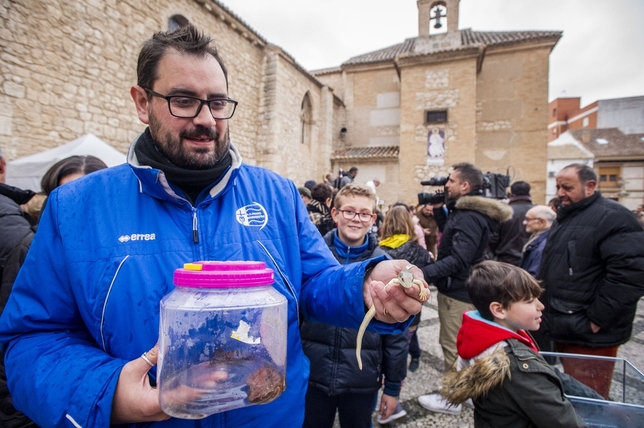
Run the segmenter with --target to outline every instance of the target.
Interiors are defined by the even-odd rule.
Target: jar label
[[[232,331],[231,336],[232,338],[244,343],[249,344],[256,345],[261,343],[261,337],[253,338],[249,335],[250,325],[241,319],[239,325],[237,329]]]

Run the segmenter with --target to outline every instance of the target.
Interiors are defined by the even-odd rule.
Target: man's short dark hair
[[[526,301],[540,296],[542,289],[536,280],[527,272],[516,266],[506,263],[488,260],[477,264],[471,268],[470,275],[466,283],[466,287],[471,301],[483,318],[493,322],[494,318],[490,310],[490,303],[499,302],[505,310],[513,303]]]
[[[524,181],[517,181],[511,185],[510,190],[511,194],[515,196],[530,196],[530,188],[531,190],[530,184]]]
[[[481,170],[472,164],[464,162],[452,165],[454,171],[458,171],[460,182],[468,182],[470,186],[470,190],[473,192],[480,191],[482,187],[483,183],[483,174]]]
[[[332,189],[327,185],[323,183],[319,183],[312,187],[311,192],[311,198],[323,204],[324,204],[328,198],[331,198],[332,194]]]
[[[217,61],[221,67],[228,86],[227,71],[225,65],[216,48],[211,44],[212,38],[205,34],[192,24],[188,24],[173,31],[161,32],[157,32],[149,39],[145,41],[139,54],[137,66],[137,84],[143,88],[148,89],[152,89],[154,83],[158,78],[158,64],[169,48],[173,49],[182,54],[187,54],[204,57],[211,54]]]
[[[349,169],[348,173],[353,174],[354,174],[358,172],[358,168],[354,166]]]
[[[568,165],[561,170],[572,168],[574,168],[582,184],[586,184],[590,180],[597,182],[597,176],[593,168],[587,165],[579,163],[575,163]]]

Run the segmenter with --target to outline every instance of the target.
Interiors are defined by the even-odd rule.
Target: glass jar
[[[273,271],[267,268],[264,262],[225,262],[205,261],[186,264],[175,271],[173,281],[177,287],[161,300],[158,372],[158,384],[161,408],[170,416],[187,419],[200,419],[216,413],[251,405],[268,403],[281,395],[286,386],[287,299],[272,287]]]

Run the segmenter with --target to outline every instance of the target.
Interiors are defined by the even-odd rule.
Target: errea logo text
[[[151,241],[156,239],[155,234],[153,233],[151,234],[139,234],[123,235],[118,238],[118,242],[125,243],[131,241]]]

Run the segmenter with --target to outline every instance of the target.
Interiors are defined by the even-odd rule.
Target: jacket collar
[[[594,194],[575,203],[568,206],[561,206],[557,211],[557,220],[560,221],[586,209],[601,197],[600,192],[596,191]]]
[[[457,199],[454,204],[454,208],[458,210],[471,210],[476,211],[498,222],[503,222],[508,220],[512,217],[513,211],[509,206],[495,199],[472,195],[466,195]]]
[[[522,252],[524,253],[528,248],[532,249],[538,246],[542,241],[546,240],[549,234],[550,229],[546,229],[536,233],[532,234],[524,246]]]
[[[516,202],[532,203],[531,197],[527,195],[521,195],[519,196],[511,196],[509,199],[509,204],[518,203]]]
[[[143,134],[142,132],[133,140],[128,151],[127,161],[139,181],[139,191],[161,199],[171,199],[177,201],[185,201],[185,199],[174,191],[168,182],[163,171],[145,165],[141,165],[136,155],[134,148]],[[232,165],[215,185],[209,191],[211,197],[215,197],[223,191],[227,185],[236,175],[242,164],[242,159],[240,154],[231,141],[230,146],[230,150],[232,158]]]

